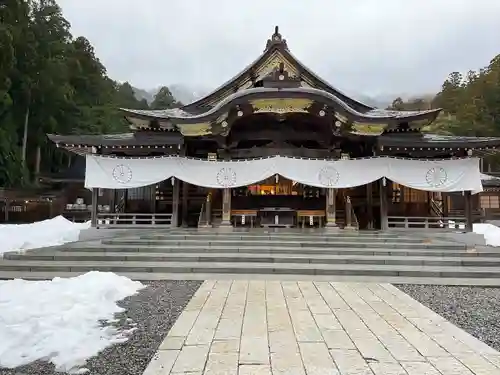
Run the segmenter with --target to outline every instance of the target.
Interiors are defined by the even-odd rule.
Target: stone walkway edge
[[[179,317],[146,369],[143,375],[348,375],[500,375],[500,353],[454,325],[390,284],[319,282],[221,280],[204,282]]]

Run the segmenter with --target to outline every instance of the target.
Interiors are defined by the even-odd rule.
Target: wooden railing
[[[124,211],[125,207],[126,199],[125,200],[125,195],[121,195],[119,202],[115,205],[114,210],[115,213],[121,213]]]
[[[392,216],[388,216],[388,223],[389,229],[430,229],[451,230],[455,230],[459,229],[464,230],[466,227],[466,217],[414,217]]]
[[[99,213],[97,216],[97,228],[118,228],[128,226],[141,226],[170,227],[172,224],[172,214],[136,213]]]
[[[444,213],[444,209],[443,201],[441,200],[436,200],[432,198],[429,202],[430,202],[431,215],[432,214],[436,217],[443,217]]]

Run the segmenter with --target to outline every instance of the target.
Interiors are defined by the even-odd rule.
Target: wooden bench
[[[321,227],[323,223],[326,216],[326,214],[324,210],[301,210],[297,211],[297,221],[299,225],[303,228],[305,228],[307,218],[309,221],[309,225],[311,225],[311,221],[312,221],[312,225],[313,227],[316,222]]]
[[[257,217],[257,210],[241,209],[243,210],[232,210],[231,213],[231,217],[235,217],[234,223],[234,227],[238,226],[239,223],[243,226],[244,226],[246,222],[246,218],[249,217],[250,221],[250,227],[253,228],[254,226],[255,220]],[[236,219],[239,218],[239,220]]]

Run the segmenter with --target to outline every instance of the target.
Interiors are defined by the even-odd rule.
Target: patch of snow
[[[62,216],[58,216],[54,218],[29,224],[6,224],[0,225],[0,237],[2,240],[0,243],[0,255],[8,251],[23,250],[60,245],[70,242],[77,241],[81,230],[90,228],[90,222],[82,223],[74,223],[66,219]]]
[[[477,224],[473,224],[473,232],[475,233],[484,235],[486,245],[495,246],[500,246],[500,228],[492,224],[484,223],[479,223]]]
[[[97,354],[110,345],[126,341],[135,328],[127,330],[120,330],[107,324],[115,318],[115,314],[124,310],[115,303],[135,293],[145,286],[140,283],[112,273],[90,272],[80,276],[66,279],[56,278],[50,281],[32,281],[18,280],[0,281],[0,367],[14,368],[39,360],[52,361],[57,371],[81,374],[89,371],[83,367],[87,359]]]

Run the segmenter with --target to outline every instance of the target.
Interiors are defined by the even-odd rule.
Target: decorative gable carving
[[[279,69],[282,64],[284,68],[288,73],[289,77],[298,77],[299,73],[295,65],[283,56],[284,55],[277,50],[268,60],[264,62],[261,66],[257,67],[256,72],[258,79],[261,79],[273,72],[274,70]]]
[[[300,78],[295,77],[291,77],[288,71],[284,69],[284,64],[281,62],[279,67],[274,69],[270,74],[263,78],[263,86],[271,88],[295,88],[300,87]]]

